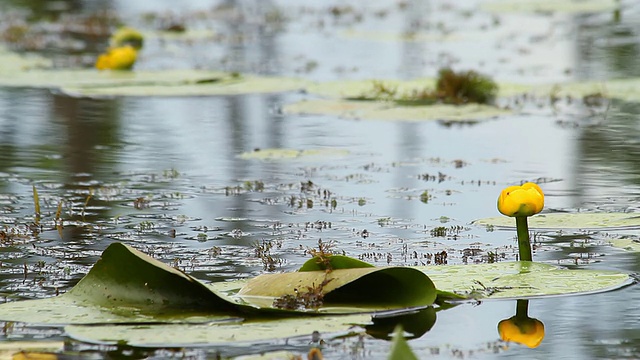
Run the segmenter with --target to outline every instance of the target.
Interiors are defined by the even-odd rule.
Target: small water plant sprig
[[[494,80],[473,70],[456,72],[449,68],[443,68],[438,71],[438,75],[434,89],[428,86],[403,93],[398,90],[398,86],[383,81],[373,80],[371,89],[359,96],[347,98],[351,100],[370,101],[389,101],[394,102],[398,105],[415,106],[430,105],[438,103],[458,105],[471,103],[484,104],[490,104],[494,101],[499,87]]]
[[[519,259],[522,261],[532,261],[532,257],[527,218],[540,212],[544,206],[544,194],[540,187],[534,183],[528,182],[518,186],[511,186],[503,189],[497,201],[497,206],[500,213],[507,216],[516,218],[516,223],[519,253]]]

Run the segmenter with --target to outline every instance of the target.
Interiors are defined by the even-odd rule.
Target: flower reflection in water
[[[537,348],[543,340],[545,332],[544,325],[540,320],[528,317],[528,300],[517,300],[516,311],[516,315],[508,319],[505,319],[499,322],[498,327],[498,331],[502,340],[508,342],[513,342],[521,344],[531,348]]]

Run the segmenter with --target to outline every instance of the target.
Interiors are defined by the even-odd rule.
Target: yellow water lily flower
[[[105,53],[98,56],[95,66],[98,70],[128,70],[132,68],[137,58],[137,51],[130,45],[119,47],[111,48]]]
[[[498,331],[502,340],[508,342],[513,342],[528,346],[530,348],[535,348],[539,346],[545,336],[544,324],[537,319],[531,318],[519,318],[516,316],[500,321],[498,325]]]
[[[120,27],[110,38],[110,47],[120,47],[126,45],[130,45],[136,49],[136,50],[140,50],[143,46],[144,40],[143,35],[137,30],[133,28],[129,27]]]
[[[497,202],[498,210],[504,215],[512,217],[525,217],[534,215],[540,212],[544,206],[544,194],[540,187],[534,183],[528,182],[520,186],[511,186],[502,190]]]

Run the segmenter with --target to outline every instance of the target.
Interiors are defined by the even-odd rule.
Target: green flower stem
[[[529,301],[527,300],[517,300],[516,311],[516,315],[515,317],[520,319],[524,319],[528,318],[528,309]]]
[[[527,217],[523,216],[517,216],[516,219],[517,235],[518,239],[519,255],[519,261],[532,261],[532,252],[530,243],[528,226]]]

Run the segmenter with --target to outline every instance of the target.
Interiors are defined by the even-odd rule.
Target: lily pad
[[[545,264],[522,262],[459,266],[399,267],[363,267],[322,271],[306,271],[278,274],[266,274],[247,280],[215,283],[207,285],[126,245],[115,243],[109,246],[88,274],[69,292],[60,296],[44,299],[11,302],[0,305],[0,320],[45,324],[157,323],[219,323],[239,320],[238,315],[280,314],[286,315],[359,313],[431,305],[437,296],[434,282],[441,291],[458,293],[473,298],[521,298],[603,291],[623,286],[631,281],[627,274],[608,271],[568,270]],[[282,309],[273,306],[276,300],[308,291],[311,296],[322,295],[324,303],[310,309],[293,307]]]
[[[610,291],[630,284],[634,281],[628,274],[612,271],[576,269],[571,270],[547,264],[534,262],[500,262],[489,264],[435,266],[417,267],[428,275],[439,290],[466,294],[469,298],[486,299],[520,299],[559,295],[582,294]]]
[[[632,239],[612,239],[614,240],[610,240],[610,244],[615,247],[620,248],[627,251],[634,252],[640,252],[640,242],[637,241]]]
[[[640,228],[640,215],[633,213],[550,213],[548,214],[540,214],[528,218],[529,229],[608,229],[606,230]],[[473,221],[472,223],[477,225],[492,226],[507,228],[515,228],[515,219],[503,215],[498,217],[485,218]]]
[[[398,99],[404,95],[422,91],[426,88],[431,89],[435,89],[436,85],[436,80],[432,78],[420,78],[411,80],[384,79],[378,80],[347,80],[323,82],[312,84],[307,87],[307,92],[325,97],[333,98],[354,99],[367,96],[374,92],[377,84],[385,88],[390,90],[395,94],[394,99]]]
[[[211,96],[266,93],[276,93],[300,90],[306,87],[306,81],[298,79],[278,77],[240,76],[232,76],[228,74],[217,77],[205,76],[206,72],[192,70],[191,74],[185,70],[187,77],[197,77],[199,73],[202,80],[188,81],[177,79],[173,83],[165,84],[154,82],[113,86],[82,86],[78,87],[68,86],[62,87],[61,91],[69,95],[97,97],[104,96]],[[158,79],[168,80],[163,72],[156,75]],[[136,73],[146,77],[148,73],[135,71]]]
[[[269,308],[276,298],[305,291],[309,286],[318,286],[323,283],[322,292],[324,296],[324,305],[316,310],[322,313],[358,312],[430,305],[436,300],[436,291],[430,279],[420,272],[408,267],[365,267],[363,268],[339,269],[330,272],[320,271],[308,271],[274,274],[264,274],[248,281],[238,294],[244,300],[252,304],[258,304],[262,308]]]
[[[334,157],[340,157],[348,155],[350,153],[348,150],[332,148],[320,148],[316,149],[307,149],[303,150],[291,149],[262,149],[249,152],[245,152],[237,156],[242,159],[273,160],[298,159],[302,158],[307,159]]]
[[[590,13],[597,12],[612,11],[620,7],[619,2],[612,0],[501,0],[499,1],[493,1],[485,3],[481,6],[484,10],[498,13],[501,12],[552,12],[575,13]]]
[[[65,332],[74,339],[89,343],[115,345],[125,343],[130,346],[145,347],[159,347],[212,346],[232,343],[236,344],[263,342],[272,342],[279,339],[301,339],[308,342],[314,332],[319,332],[324,341],[365,333],[377,338],[390,339],[393,331],[398,325],[402,325],[408,338],[418,338],[430,330],[436,322],[436,311],[432,306],[427,308],[373,315],[367,314],[342,315],[338,316],[279,318],[260,318],[239,322],[207,324],[171,324],[150,326],[146,325],[112,325],[96,326],[70,325],[65,327]]]
[[[205,285],[188,275],[121,243],[113,243],[103,253],[100,259],[83,279],[67,293],[60,296],[43,299],[11,302],[0,305],[0,320],[43,324],[68,324],[141,322],[148,323],[190,323],[224,321],[237,318],[240,313],[270,313],[305,314],[316,309],[283,309],[272,306],[277,297],[296,294],[297,289],[304,291],[306,287],[319,285],[326,281],[326,286],[320,289],[324,297],[324,306],[317,309],[317,313],[359,313],[377,310],[431,305],[435,299],[436,291],[428,277],[421,272],[410,268],[369,268],[336,270],[330,273],[315,271],[262,275],[248,281],[227,282]],[[380,294],[373,295],[377,285],[392,290],[393,297]]]
[[[71,338],[88,343],[113,345],[125,343],[130,346],[143,347],[177,347],[212,346],[231,343],[250,343],[272,341],[278,339],[310,337],[315,330],[321,332],[325,341],[335,337],[365,332],[363,326],[371,322],[371,315],[360,314],[358,315],[315,317],[304,317],[269,319],[258,319],[238,323],[198,324],[168,324],[160,326],[138,325],[114,325],[93,326],[71,325],[65,327],[65,331]],[[364,324],[359,327],[353,324]]]
[[[282,109],[287,114],[304,114],[337,116],[348,119],[401,121],[415,121],[436,120],[449,121],[470,122],[502,116],[513,113],[512,111],[493,106],[477,104],[456,105],[438,104],[426,106],[398,106],[393,103],[374,101],[337,100],[329,99],[307,100],[287,105]]]
[[[30,69],[47,68],[52,66],[52,61],[48,59],[35,55],[28,55],[20,54],[10,51],[3,46],[0,46],[0,63],[2,63],[2,67],[0,69],[0,78],[19,72],[25,71]]]

